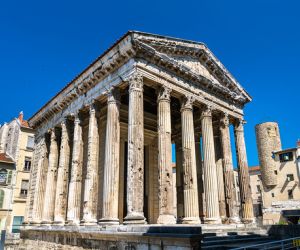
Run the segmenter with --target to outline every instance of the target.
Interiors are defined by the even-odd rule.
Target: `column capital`
[[[134,72],[129,78],[128,80],[129,84],[129,91],[143,91],[143,77],[140,73],[136,72]]]
[[[237,132],[243,132],[244,130],[244,124],[246,124],[246,121],[243,119],[240,119],[236,120],[236,121],[234,125],[236,133]]]
[[[168,87],[163,85],[163,86],[160,87],[157,91],[158,97],[157,95],[157,99],[158,103],[160,101],[166,101],[170,102],[170,94],[172,90]]]
[[[201,119],[205,117],[210,117],[212,116],[212,112],[214,109],[215,108],[211,105],[207,105],[201,112]]]
[[[185,95],[187,96],[183,96],[180,101],[181,101],[181,112],[188,109],[189,110],[193,110],[193,104],[195,100],[194,96],[190,95]]]
[[[50,128],[48,131],[49,135],[50,133],[50,138],[51,142],[55,140],[56,139],[55,128],[53,127],[54,128]]]
[[[96,101],[97,100],[93,99],[92,100],[88,106],[89,110],[90,115],[91,113],[95,113],[96,111]]]
[[[118,88],[117,87],[113,87],[109,89],[107,93],[107,103],[110,104],[114,103],[119,104],[120,102],[120,93]]]
[[[230,124],[230,122],[228,113],[225,112],[225,114],[224,112],[220,119],[220,125],[223,127],[228,127]]]

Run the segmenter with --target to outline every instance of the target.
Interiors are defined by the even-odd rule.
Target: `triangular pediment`
[[[158,62],[163,63],[180,71],[184,71],[200,81],[204,86],[211,90],[216,90],[221,96],[222,92],[226,98],[232,99],[234,102],[238,102],[244,104],[252,100],[249,95],[233,77],[221,63],[203,43],[201,43],[173,38],[141,33],[134,33],[133,43],[136,49],[144,52],[144,54],[153,60],[157,59]]]

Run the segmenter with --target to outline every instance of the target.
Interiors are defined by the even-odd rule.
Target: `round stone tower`
[[[273,186],[277,185],[277,175],[275,171],[276,170],[275,160],[273,154],[273,152],[281,150],[281,141],[280,137],[278,124],[275,122],[267,122],[256,125],[255,129],[256,133],[256,137],[258,152],[263,184],[266,186]]]

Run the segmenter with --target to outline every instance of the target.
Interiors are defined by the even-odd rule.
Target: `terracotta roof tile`
[[[29,125],[28,121],[26,120],[22,120],[21,125],[22,127],[31,128]]]
[[[0,153],[0,162],[14,163],[14,162],[9,156],[4,153]]]

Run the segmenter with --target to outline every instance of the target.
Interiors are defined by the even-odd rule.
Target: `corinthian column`
[[[44,203],[42,221],[43,224],[49,224],[53,222],[54,216],[55,199],[56,189],[56,179],[57,175],[58,159],[58,143],[54,127],[53,129],[50,130],[50,146],[49,159],[47,176],[45,194],[44,199]]]
[[[223,157],[224,173],[225,198],[226,200],[227,208],[229,220],[230,223],[237,223],[240,221],[239,218],[239,213],[235,196],[234,179],[234,178],[232,155],[230,138],[230,134],[229,125],[230,127],[229,119],[227,114],[226,113],[222,119],[221,118],[220,131]]]
[[[143,97],[143,81],[142,76],[135,72],[129,79],[129,111],[128,120],[128,157],[127,188],[127,215],[124,219],[124,224],[142,224],[146,223],[143,210],[144,200],[144,132]]]
[[[183,166],[183,176],[184,174],[183,182],[184,204],[184,217],[181,223],[188,224],[200,224],[199,211],[198,197],[197,176],[196,164],[195,147],[194,127],[193,116],[193,105],[192,107],[193,99],[190,95],[181,100],[181,111],[182,133],[182,140],[183,160],[182,158]]]
[[[223,161],[222,149],[221,146],[220,137],[218,136],[217,135],[214,139],[215,152],[216,162],[216,170],[217,176],[218,190],[219,210],[220,216],[223,221],[226,221],[226,205],[225,200],[224,181]]]
[[[115,88],[110,90],[108,94],[107,107],[107,119],[106,132],[105,155],[104,172],[103,195],[103,202],[102,217],[99,224],[119,224],[118,214],[119,184],[119,173],[120,141],[120,134],[119,111],[119,90]]]
[[[197,174],[197,178],[198,194],[199,210],[199,214],[200,218],[203,218],[205,213],[205,207],[204,209],[205,201],[204,195],[203,178],[203,172],[202,155],[201,151],[200,140],[199,136],[195,136],[195,150],[196,158]]]
[[[218,187],[216,170],[214,142],[212,120],[212,113],[210,107],[209,107],[202,111],[201,117],[201,121],[203,144],[203,157],[204,163],[203,161],[204,177],[204,185],[206,205],[206,214],[205,223],[212,224],[217,224],[221,222],[219,211],[218,198]]]
[[[177,221],[180,223],[184,216],[184,204],[183,185],[183,175],[182,156],[182,141],[180,137],[176,142],[176,184],[177,204]]]
[[[32,191],[32,196],[31,196],[33,201],[32,208],[32,219],[31,223],[34,224],[38,224],[41,222],[43,214],[43,207],[44,197],[46,186],[48,166],[48,162],[49,140],[48,136],[43,135],[39,140],[38,144],[36,146],[34,153],[34,167],[36,164],[36,168],[32,170],[36,173],[36,179],[31,178],[32,183],[34,180],[35,184],[35,188]]]
[[[170,92],[171,90],[163,86],[159,91],[157,100],[158,104],[158,159],[159,181],[159,216],[157,222],[159,224],[175,224],[176,220],[174,215],[173,202],[173,183],[172,160],[172,154],[171,131],[171,121],[170,98]]]
[[[248,169],[246,150],[244,136],[244,130],[243,126],[244,122],[243,120],[239,120],[235,125],[235,132],[236,150],[238,163],[239,173],[240,192],[241,200],[242,222],[246,223],[250,223],[255,221],[253,211],[253,206],[251,194],[250,183],[250,179]]]
[[[68,177],[70,161],[70,151],[69,138],[69,134],[67,126],[67,120],[65,118],[61,124],[61,141],[60,150],[59,163],[57,177],[56,195],[55,204],[54,223],[59,224],[64,224],[66,217],[67,202],[68,184]]]
[[[82,129],[80,122],[79,114],[75,115],[74,125],[73,148],[72,156],[71,169],[71,174],[69,188],[68,202],[67,217],[68,224],[79,224],[80,220],[81,197],[82,181],[83,152]]]
[[[96,116],[96,112],[95,103],[92,103],[89,108],[89,119],[88,142],[88,148],[87,171],[85,180],[84,185],[84,199],[83,214],[83,218],[82,223],[86,225],[97,224],[97,220],[98,186],[98,156],[99,142],[98,125]]]

